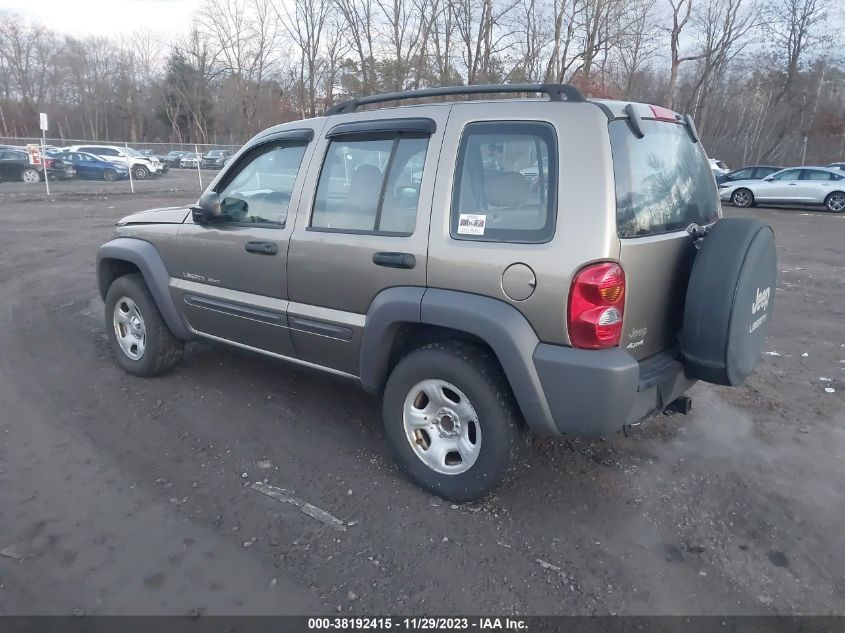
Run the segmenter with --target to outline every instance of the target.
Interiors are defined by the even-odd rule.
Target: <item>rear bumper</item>
[[[668,404],[686,392],[696,382],[686,378],[676,349],[660,353],[639,362],[626,352],[617,348],[606,350],[582,350],[541,343],[536,346],[533,356],[534,364],[542,386],[544,396],[558,432],[562,434],[601,435],[620,430],[624,425],[635,423],[663,410]]]

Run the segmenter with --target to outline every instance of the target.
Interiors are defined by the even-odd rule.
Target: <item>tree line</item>
[[[787,164],[845,159],[845,63],[840,30],[829,26],[842,17],[824,0],[204,0],[185,33],[163,40],[148,32],[113,38],[59,34],[13,13],[0,13],[0,137],[37,136],[39,111],[49,113],[52,137],[183,143],[239,143],[271,124],[319,114],[334,102],[354,96],[436,86],[489,83],[570,82],[592,97],[625,99],[659,104],[693,115],[709,153],[736,165],[756,162]]]

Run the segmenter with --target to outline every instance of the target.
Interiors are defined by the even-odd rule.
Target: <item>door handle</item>
[[[788,186],[795,186],[798,184],[794,182],[790,182],[786,184],[788,184]]]
[[[373,254],[373,262],[377,265],[392,268],[397,268],[412,269],[415,265],[415,257],[413,254],[400,252],[377,252]]]
[[[250,253],[266,255],[274,255],[278,253],[278,247],[276,243],[264,241],[251,241],[246,243],[245,250]]]

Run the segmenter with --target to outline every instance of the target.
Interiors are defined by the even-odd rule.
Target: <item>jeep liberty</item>
[[[686,413],[690,402],[685,393],[696,380],[739,386],[758,363],[771,315],[777,276],[773,230],[754,219],[723,219],[713,175],[691,118],[657,106],[586,98],[570,85],[533,84],[441,88],[352,99],[330,108],[324,116],[275,126],[255,136],[230,160],[193,207],[149,210],[119,220],[115,238],[98,249],[97,273],[113,355],[124,370],[142,378],[166,373],[180,360],[184,342],[199,336],[351,379],[382,399],[386,435],[400,468],[422,488],[454,501],[476,500],[494,488],[512,465],[522,426],[540,434],[603,435],[670,409]],[[390,102],[493,93],[501,98],[376,107]]]

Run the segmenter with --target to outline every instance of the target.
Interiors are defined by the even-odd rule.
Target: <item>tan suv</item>
[[[521,425],[541,434],[606,434],[668,409],[688,411],[686,392],[695,379],[739,385],[758,362],[771,313],[776,271],[772,229],[752,220],[720,220],[720,205],[708,161],[691,119],[655,106],[588,99],[568,85],[499,85],[445,88],[361,98],[337,105],[321,117],[275,126],[245,144],[192,208],[157,209],[121,219],[116,237],[98,250],[98,278],[116,361],[129,373],[147,377],[168,371],[180,358],[183,342],[199,336],[343,376],[382,396],[385,428],[398,464],[419,486],[458,502],[478,498],[493,488],[511,465]],[[358,111],[364,106],[426,97],[481,94],[534,93],[542,98],[458,101]]]

